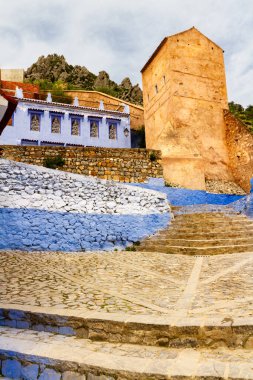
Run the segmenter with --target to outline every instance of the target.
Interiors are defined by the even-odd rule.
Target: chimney
[[[16,86],[15,97],[19,98],[20,99],[24,98],[23,97],[23,92],[22,88],[20,88]]]
[[[104,110],[104,104],[102,100],[101,99],[99,106],[99,110]]]
[[[52,96],[50,92],[47,94],[47,96],[46,101],[50,103],[52,102]]]
[[[73,105],[77,107],[79,106],[79,100],[77,96],[74,98],[74,100]]]
[[[130,109],[128,105],[123,104],[124,108],[123,112],[129,114],[130,113]]]

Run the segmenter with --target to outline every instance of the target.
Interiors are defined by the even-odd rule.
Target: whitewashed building
[[[115,148],[130,148],[131,146],[129,106],[124,106],[124,112],[113,111],[104,109],[103,102],[100,102],[99,108],[92,108],[80,106],[76,97],[73,105],[52,102],[51,94],[49,93],[46,101],[23,98],[22,89],[17,89],[16,94],[16,98],[18,102],[16,109],[8,125],[4,129],[0,138],[0,145],[33,145],[56,146],[91,146]]]

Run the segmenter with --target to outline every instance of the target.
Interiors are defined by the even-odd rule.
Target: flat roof
[[[97,113],[106,114],[113,114],[123,116],[129,116],[129,113],[122,112],[118,111],[108,110],[101,110],[98,108],[88,107],[82,106],[78,106],[62,103],[54,102],[50,102],[42,100],[26,98],[20,98],[12,97],[17,100],[19,101],[17,102],[26,102],[36,104],[44,104],[51,107],[67,108],[72,110],[74,111],[78,110],[83,111],[92,111]]]

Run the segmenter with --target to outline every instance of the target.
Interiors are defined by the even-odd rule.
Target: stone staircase
[[[136,314],[118,314],[64,309],[59,309],[54,312],[48,307],[0,305],[0,375],[6,379],[73,380],[172,380],[187,379],[212,380],[229,379],[240,380],[253,379],[253,317],[247,316],[236,318],[227,313],[225,305],[221,305],[221,316],[209,317],[207,308],[202,318],[185,314],[186,305],[177,301],[178,313],[154,315]],[[228,213],[216,212],[199,212],[188,214],[182,214],[179,209],[174,209],[175,217],[169,228],[143,241],[136,249],[140,251],[173,254],[204,255],[195,260],[206,260],[208,255],[242,253],[247,253],[247,261],[250,265],[250,252],[253,252],[253,223],[247,217],[232,211]],[[189,278],[188,291],[183,291],[182,298],[186,303],[194,295],[193,274],[197,276],[198,262]],[[155,275],[154,267],[146,271],[146,275]],[[240,264],[235,261],[234,271]],[[230,285],[225,283],[224,290]],[[216,271],[211,275],[216,277]],[[181,286],[176,282],[175,287]],[[165,282],[165,273],[162,278]]]
[[[136,251],[157,252],[171,254],[206,255],[226,254],[242,252],[249,252],[253,251],[253,220],[249,219],[246,215],[240,215],[235,212],[231,211],[229,213],[217,212],[194,213],[190,214],[182,214],[175,212],[175,216],[168,228],[142,241],[140,245],[136,245]]]
[[[164,319],[153,323],[143,316],[131,321],[116,320],[111,316],[103,319],[101,315],[96,318],[87,318],[75,317],[65,310],[58,314],[28,312],[17,310],[5,309],[2,313],[5,326],[0,327],[0,362],[2,376],[9,379],[71,380],[82,379],[86,380],[169,379],[253,379],[253,342],[252,338],[253,330],[248,326],[231,327],[231,321],[225,321],[223,326],[211,326],[204,328],[195,324],[191,325],[173,325]],[[21,325],[28,328],[21,329],[16,327]]]

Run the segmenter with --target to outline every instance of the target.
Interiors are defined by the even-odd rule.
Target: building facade
[[[222,49],[193,27],[187,31],[165,38],[142,69],[144,105],[144,114],[146,138],[146,146],[150,149],[158,149],[162,151],[164,174],[166,181],[194,189],[206,189],[206,181],[213,180],[233,181],[233,176],[230,169],[226,137],[226,127],[224,119],[223,110],[228,108],[224,61]]]
[[[79,106],[77,98],[73,105],[58,103],[52,103],[50,93],[46,101],[24,98],[22,98],[22,90],[17,90],[18,103],[16,109],[12,116],[11,122],[5,128],[0,138],[0,145],[24,145],[59,146],[90,146],[116,148],[131,148],[130,123],[129,108],[126,106],[123,112],[104,110],[103,103],[100,103],[100,108],[85,107]]]

